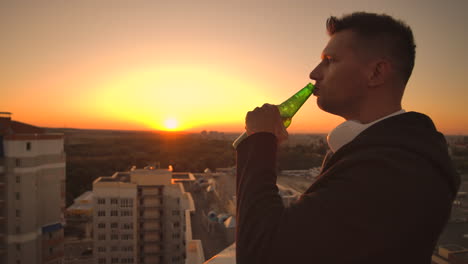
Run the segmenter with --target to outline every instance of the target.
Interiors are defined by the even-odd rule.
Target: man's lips
[[[313,92],[313,94],[314,96],[318,96],[320,92],[320,88],[316,86]]]

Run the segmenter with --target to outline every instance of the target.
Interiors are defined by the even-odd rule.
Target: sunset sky
[[[12,1],[0,2],[0,111],[12,112],[15,120],[39,126],[79,128],[147,130],[151,129],[166,130],[174,129],[191,131],[214,130],[237,133],[243,130],[245,113],[266,102],[280,103],[309,82],[309,72],[319,63],[321,52],[328,40],[325,30],[325,21],[331,15],[339,16],[355,11],[386,13],[406,21],[413,29],[417,47],[415,69],[408,85],[403,102],[403,109],[425,113],[432,117],[439,130],[448,134],[468,134],[468,76],[468,20],[465,14],[468,10],[468,0],[426,1],[397,0],[379,1],[374,0],[280,1],[190,1],[170,0],[127,1],[115,0],[46,1]],[[288,131],[293,132],[325,133],[344,120],[322,111],[316,106],[316,98],[312,97],[295,117]]]

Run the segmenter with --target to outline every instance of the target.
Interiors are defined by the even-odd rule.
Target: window
[[[104,234],[98,234],[98,240],[105,240],[106,239],[106,235]]]
[[[21,165],[21,160],[19,159],[15,159],[15,163],[16,167],[20,167]]]
[[[180,234],[178,233],[174,233],[172,236],[173,239],[177,239],[180,238]]]
[[[173,223],[173,227],[176,228],[180,227],[180,222],[177,221]]]
[[[121,205],[119,206],[126,208],[133,207],[133,199],[121,199]]]
[[[98,210],[98,216],[105,216],[106,215],[104,210],[100,210],[99,212]]]
[[[112,258],[111,261],[111,263],[119,263],[119,259],[117,258]]]
[[[16,209],[16,213],[15,211],[16,217],[20,217],[21,215],[21,213],[19,209]]]
[[[123,246],[122,249],[122,251],[127,252],[132,252],[133,250],[133,246]]]
[[[172,213],[173,216],[176,216],[180,215],[180,211],[178,210],[173,210]]]
[[[105,204],[105,199],[103,198],[98,198],[97,201],[98,204]]]
[[[118,234],[111,234],[111,240],[118,240]]]
[[[116,210],[112,210],[110,215],[113,216],[118,216],[118,211]]]
[[[16,231],[15,229],[16,233],[17,234],[21,233],[21,229],[20,226],[16,226]]]
[[[20,183],[21,181],[21,180],[20,176],[16,176],[16,183]]]
[[[132,216],[132,211],[128,210],[125,210],[121,211],[121,216]]]
[[[26,145],[26,150],[29,151],[31,150],[31,142],[27,142]]]
[[[176,198],[176,201],[179,206],[180,203],[180,198]]]
[[[111,201],[111,204],[118,204],[118,199],[114,198],[113,198],[109,201]]]
[[[133,235],[131,234],[123,234],[122,236],[122,240],[128,240],[133,239]]]
[[[20,200],[20,193],[18,192],[15,193],[16,200]]]
[[[106,250],[106,248],[104,247],[98,247],[98,252],[105,252]]]
[[[123,225],[122,223],[122,228],[125,229],[133,229],[133,223],[124,223]]]
[[[21,244],[16,244],[16,250],[19,251],[21,250]]]
[[[112,252],[118,251],[118,247],[116,246],[112,246],[111,249]]]
[[[111,223],[111,228],[118,228],[118,223]]]
[[[104,258],[99,258],[98,261],[99,264],[105,264],[106,263],[106,259]]]
[[[98,223],[98,228],[105,228],[106,224],[105,226],[105,223]]]
[[[133,258],[122,258],[121,261],[121,263],[134,263]]]

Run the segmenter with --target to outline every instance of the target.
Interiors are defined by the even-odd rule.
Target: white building
[[[94,206],[94,213],[93,217],[94,233],[94,258],[96,264],[125,263],[178,263],[183,264],[194,249],[185,245],[193,242],[186,240],[187,221],[189,224],[191,219],[186,219],[194,209],[193,201],[190,194],[186,193],[182,183],[175,183],[172,178],[172,171],[165,169],[160,169],[153,167],[147,167],[143,169],[132,168],[129,172],[118,172],[110,177],[100,177],[93,182]]]
[[[63,262],[63,226],[64,222],[63,215],[65,204],[65,164],[64,141],[62,134],[46,134],[43,129],[19,122],[11,120],[11,113],[3,112],[0,115],[0,263],[11,264],[58,264]]]

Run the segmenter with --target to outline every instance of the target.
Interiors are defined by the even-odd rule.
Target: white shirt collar
[[[340,124],[336,127],[328,134],[327,139],[328,145],[332,152],[335,152],[343,146],[350,142],[363,131],[372,125],[385,119],[397,115],[407,112],[403,109],[400,110],[369,123],[363,124],[356,120],[348,120]]]

